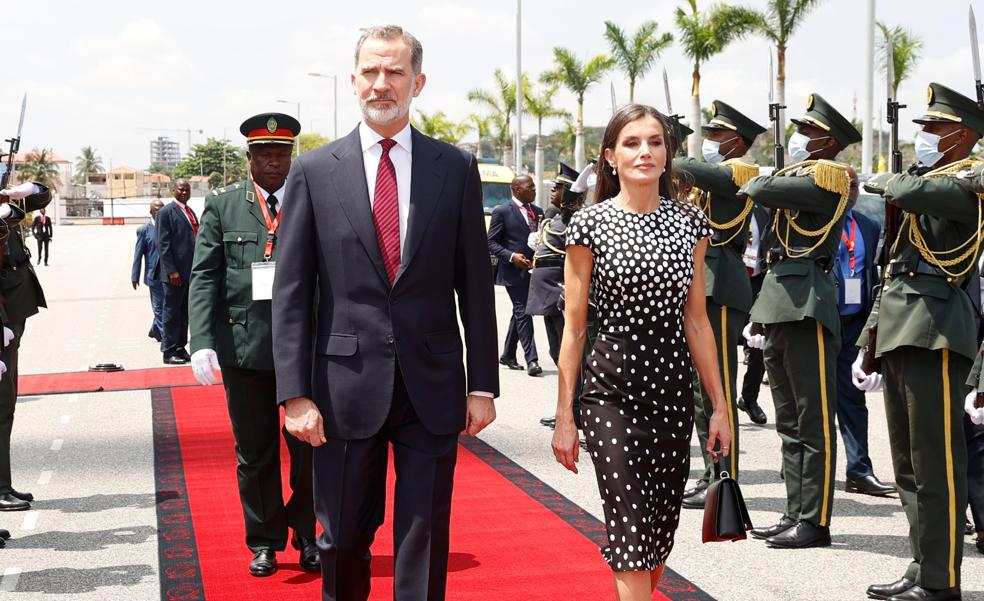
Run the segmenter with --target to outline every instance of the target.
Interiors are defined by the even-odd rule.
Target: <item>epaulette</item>
[[[732,178],[736,186],[740,188],[753,178],[759,175],[759,165],[752,163],[748,163],[736,158],[724,162],[723,165],[731,168],[732,172]]]
[[[851,179],[847,165],[828,160],[820,159],[815,166],[813,174],[817,185],[824,190],[843,196],[849,196],[851,187]]]

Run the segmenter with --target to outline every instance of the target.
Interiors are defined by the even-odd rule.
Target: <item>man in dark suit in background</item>
[[[764,238],[769,226],[770,210],[759,205],[753,205],[752,217],[749,221],[749,234],[743,261],[748,271],[752,288],[753,297],[757,298],[767,271],[766,266],[765,254],[770,245]],[[765,374],[763,350],[749,346],[746,341],[746,369],[737,403],[738,408],[747,414],[755,424],[764,425],[768,418],[758,402],[759,393]]]
[[[198,219],[193,210],[186,204],[191,194],[190,183],[180,178],[174,185],[174,201],[160,209],[157,218],[157,242],[159,261],[155,279],[163,283],[164,297],[162,320],[163,330],[162,350],[164,364],[184,364],[191,360],[185,347],[188,339],[188,303],[189,285],[196,237],[198,232]]]
[[[157,271],[159,260],[156,237],[156,215],[164,205],[160,199],[156,199],[150,203],[150,221],[137,229],[134,256],[131,271],[131,283],[134,290],[138,288],[142,265],[144,274],[144,282],[150,292],[150,297],[153,315],[152,325],[147,335],[161,343],[163,327],[162,323],[163,289],[162,283],[156,280],[154,275]]]
[[[478,433],[495,418],[493,399],[498,393],[494,299],[484,235],[481,183],[474,156],[417,132],[409,124],[410,103],[424,86],[421,43],[397,25],[365,29],[356,47],[356,67],[352,79],[362,110],[362,123],[346,137],[296,158],[288,178],[273,296],[273,334],[278,400],[285,405],[287,431],[314,446],[315,511],[324,531],[319,540],[324,600],[363,601],[370,591],[370,547],[384,518],[387,465],[390,443],[397,473],[394,511],[395,599],[402,601],[442,601],[446,589],[452,485],[459,432]],[[463,349],[456,312],[456,298],[465,339]]]
[[[49,248],[49,244],[53,237],[53,227],[51,219],[46,214],[45,209],[39,209],[39,215],[34,218],[32,226],[32,234],[37,241],[38,253],[37,261],[40,266],[42,259],[42,250],[43,254],[44,265],[48,266]]]
[[[875,287],[878,283],[878,275],[875,264],[880,231],[879,224],[852,208],[847,211],[833,273],[838,285],[838,306],[840,314],[842,346],[837,358],[837,397],[836,414],[847,457],[845,491],[876,496],[883,496],[896,492],[896,487],[882,483],[874,474],[872,463],[868,453],[868,413],[864,392],[852,384],[852,366],[858,354],[857,342],[875,302]],[[858,179],[854,168],[848,168],[851,179],[851,203],[856,202],[858,191]]]
[[[542,373],[535,344],[533,320],[526,312],[529,290],[533,253],[528,242],[531,233],[538,231],[543,215],[542,209],[532,204],[536,197],[535,183],[530,176],[518,176],[511,183],[513,197],[510,202],[493,209],[487,236],[489,252],[498,257],[496,284],[505,286],[512,304],[512,313],[499,363],[516,370],[522,369],[516,359],[517,344],[522,343],[529,376],[537,376]]]

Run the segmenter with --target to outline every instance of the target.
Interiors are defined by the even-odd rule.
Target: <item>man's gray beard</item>
[[[382,109],[372,106],[368,101],[360,100],[362,113],[365,119],[374,123],[387,124],[397,121],[407,116],[409,112],[412,97],[409,97],[404,104],[396,103],[392,108]]]

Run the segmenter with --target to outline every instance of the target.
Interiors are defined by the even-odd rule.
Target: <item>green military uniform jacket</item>
[[[745,198],[738,199],[739,186],[733,166],[728,164],[711,164],[692,158],[676,158],[673,163],[673,169],[691,177],[700,197],[698,203],[704,211],[714,229],[714,235],[705,255],[706,294],[716,304],[732,308],[747,314],[751,310],[753,298],[750,280],[742,258],[747,242],[748,220],[751,214]],[[744,217],[726,229],[719,229],[716,225],[727,224],[735,220],[744,213]],[[743,165],[746,169],[753,169],[757,175],[757,166]]]
[[[247,369],[270,370],[274,368],[272,352],[272,309],[270,300],[252,301],[252,263],[264,261],[264,252],[268,231],[259,203],[265,201],[255,193],[251,179],[210,192],[206,197],[195,248],[189,295],[189,318],[192,352],[208,348],[216,350],[220,365]],[[275,245],[272,260],[277,259]]]
[[[751,320],[756,323],[771,324],[793,322],[812,317],[832,333],[840,333],[840,323],[835,282],[830,273],[839,244],[845,211],[841,211],[816,249],[801,258],[786,256],[785,248],[779,257],[772,257],[758,297],[751,311]],[[780,176],[761,176],[751,179],[738,194],[749,196],[757,203],[775,210],[773,225],[764,240],[773,244],[772,249],[781,248],[777,239],[786,240],[796,256],[818,243],[818,237],[810,237],[797,232],[789,223],[790,217],[804,230],[815,231],[827,226],[837,213],[842,196],[818,185],[812,167],[793,168]]]
[[[914,216],[928,248],[937,251],[957,248],[976,235],[980,213],[980,200],[973,190],[971,173],[967,170],[966,177],[952,176],[928,178],[920,175],[900,174],[892,177],[885,186],[883,196],[904,211],[897,240],[892,246],[890,271],[899,273],[890,277],[879,293],[865,330],[857,344],[867,346],[868,329],[878,323],[876,357],[900,347],[911,346],[933,350],[947,348],[974,361],[977,355],[975,304],[962,287],[978,275],[976,254],[959,264],[946,268],[952,273],[960,273],[972,260],[973,268],[961,278],[951,278],[922,260],[919,250],[912,242],[906,216]],[[979,174],[982,168],[979,163],[973,170]],[[943,258],[957,257],[961,251]]]

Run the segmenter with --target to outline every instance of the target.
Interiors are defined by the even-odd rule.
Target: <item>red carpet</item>
[[[164,390],[155,391],[155,435],[161,539],[162,599],[206,599],[210,601],[309,600],[320,599],[320,576],[301,572],[294,549],[279,554],[280,569],[272,578],[252,579],[245,570],[251,555],[244,545],[243,519],[236,486],[234,445],[221,386],[173,389],[173,415]],[[596,601],[614,598],[610,574],[594,542],[572,525],[584,521],[595,536],[601,524],[483,443],[469,438],[459,450],[455,487],[448,589],[448,600]],[[393,572],[392,526],[388,519],[379,531],[373,550],[372,601],[392,600]],[[654,600],[711,599],[669,571],[665,587],[670,597],[657,593]],[[520,487],[508,470],[523,474],[555,501],[566,502],[566,512],[552,509]],[[506,470],[483,458],[491,452],[510,465]],[[389,500],[392,504],[392,469]]]
[[[38,395],[145,389],[151,388],[198,385],[189,366],[166,367],[114,372],[73,372],[27,375],[20,375],[18,383],[18,395]],[[216,374],[217,379],[221,382],[221,376]]]

